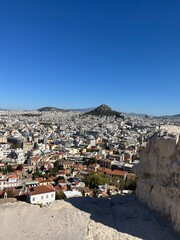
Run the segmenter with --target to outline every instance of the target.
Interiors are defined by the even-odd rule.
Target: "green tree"
[[[49,178],[49,174],[48,173],[44,173],[46,174],[43,174],[43,178],[48,179]]]
[[[125,184],[124,189],[129,190],[135,191],[137,183],[137,177],[131,177],[125,181]]]
[[[58,159],[56,162],[55,160],[54,167],[55,168],[58,170],[60,166],[60,161]]]
[[[3,175],[7,174],[7,172],[6,168],[3,168],[2,171]]]
[[[58,170],[55,166],[54,168],[49,169],[49,176],[55,176],[55,173],[59,171]]]
[[[85,182],[86,186],[88,186],[93,189],[96,188],[97,188],[98,185],[103,185],[104,183],[103,178],[101,176],[94,172],[90,173],[88,173],[85,177]]]
[[[58,191],[57,190],[56,195],[55,199],[58,200],[65,199],[65,193],[64,195],[63,191],[59,190],[61,191]]]
[[[11,165],[7,165],[6,170],[8,172],[14,172],[14,170],[12,166]]]
[[[39,170],[37,166],[36,169],[32,176],[33,176],[33,180],[34,180],[39,177],[42,177],[42,174]]]
[[[57,184],[59,180],[64,180],[65,179],[64,176],[58,176],[55,180],[56,185]]]
[[[106,174],[105,174],[101,176],[103,180],[103,184],[110,184],[110,180],[111,181],[109,176]]]
[[[123,190],[125,185],[125,181],[123,179],[119,179],[117,183],[115,183],[115,185],[118,189],[122,191]]]

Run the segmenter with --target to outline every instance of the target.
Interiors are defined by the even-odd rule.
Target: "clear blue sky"
[[[45,106],[54,106],[62,108],[80,108],[97,106],[104,102],[114,109],[124,112],[133,112],[159,115],[180,113],[180,0],[108,0],[0,0],[0,108],[23,109],[34,109]]]

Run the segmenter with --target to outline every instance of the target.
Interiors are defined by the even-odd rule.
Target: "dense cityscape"
[[[85,196],[96,197],[103,197],[108,198],[118,194],[127,194],[131,193],[135,190],[137,177],[133,172],[133,167],[139,163],[139,155],[146,145],[147,141],[159,130],[160,126],[170,121],[168,118],[155,118],[147,116],[143,116],[124,114],[112,115],[117,112],[111,110],[107,105],[102,105],[94,110],[86,113],[60,110],[53,108],[44,109],[37,111],[1,111],[0,118],[0,198],[13,198],[35,204],[45,205],[57,199]]]
[[[1,91],[0,98],[0,215],[1,223],[0,240],[110,240],[180,240],[180,93],[180,72],[179,68],[180,58],[180,33],[179,29],[180,17],[180,1],[143,1],[133,0],[125,1],[113,0],[80,1],[68,0],[33,0],[29,1],[17,0],[0,1],[0,87]]]

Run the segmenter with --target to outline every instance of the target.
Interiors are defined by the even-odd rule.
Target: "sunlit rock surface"
[[[166,126],[161,127],[160,131],[153,136],[145,149],[142,153],[140,158],[140,162],[134,170],[138,176],[138,182],[136,192],[138,198],[152,208],[168,218],[171,221],[174,228],[180,234],[180,141],[179,137],[180,133],[180,127],[166,125]]]

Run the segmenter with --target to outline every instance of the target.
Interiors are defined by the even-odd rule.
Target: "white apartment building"
[[[1,190],[11,187],[18,187],[19,185],[19,180],[16,176],[12,175],[14,176],[11,176],[7,178],[0,178],[0,190]]]
[[[35,186],[37,187],[30,188],[27,195],[27,201],[31,203],[32,204],[38,204],[47,205],[52,202],[55,201],[55,190],[50,186]]]

